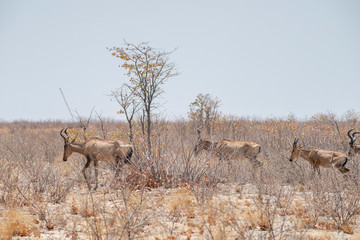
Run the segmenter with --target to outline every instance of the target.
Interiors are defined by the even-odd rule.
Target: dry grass
[[[67,162],[62,162],[63,144],[59,130],[74,123],[51,122],[33,123],[26,122],[0,123],[0,235],[2,239],[20,238],[59,239],[359,239],[360,191],[360,155],[350,159],[347,166],[351,171],[346,177],[331,169],[321,169],[321,176],[312,176],[311,166],[305,161],[299,159],[292,163],[287,160],[290,154],[290,145],[296,135],[304,147],[316,147],[344,152],[348,150],[346,133],[349,128],[360,128],[357,118],[348,118],[337,121],[338,129],[330,115],[318,115],[308,121],[280,120],[255,121],[231,118],[223,119],[214,125],[212,140],[224,138],[257,142],[263,147],[259,159],[265,165],[257,170],[247,161],[219,161],[210,154],[204,154],[194,157],[193,150],[197,139],[196,128],[191,122],[181,121],[171,122],[159,121],[154,124],[153,151],[150,159],[146,151],[146,141],[140,130],[135,132],[134,143],[136,150],[133,160],[142,171],[137,171],[125,166],[116,179],[112,164],[101,163],[99,167],[99,190],[89,192],[81,172],[85,162],[82,156],[73,154]],[[126,125],[106,121],[109,138],[127,139]],[[88,136],[102,135],[101,126],[95,122],[89,127]],[[93,170],[90,166],[90,179],[94,180]]]
[[[0,222],[0,239],[12,239],[13,236],[23,237],[32,235],[39,235],[37,231],[37,227],[36,225],[37,221],[32,217],[28,211],[25,211],[18,208],[12,208],[7,210],[2,214]]]

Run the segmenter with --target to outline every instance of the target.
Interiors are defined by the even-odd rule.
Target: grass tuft
[[[10,239],[14,236],[21,236],[19,237],[29,236],[38,229],[35,225],[35,222],[28,212],[22,210],[17,208],[13,208],[6,211],[5,212],[2,216],[2,220],[0,222],[0,235],[1,239]]]

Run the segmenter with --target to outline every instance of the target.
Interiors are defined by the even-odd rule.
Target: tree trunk
[[[147,139],[148,145],[149,157],[150,157],[152,152],[151,135],[151,118],[150,109],[148,109],[146,110],[147,118]]]
[[[143,136],[145,136],[145,112],[143,109],[143,113],[140,118],[141,127]]]
[[[129,128],[129,140],[132,145],[133,143],[133,130],[132,121],[130,121],[128,122]]]

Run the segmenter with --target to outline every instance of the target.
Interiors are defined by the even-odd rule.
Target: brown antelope
[[[354,144],[356,139],[356,136],[355,135],[360,133],[360,132],[356,132],[350,133],[355,130],[354,129],[350,129],[347,134],[350,140],[349,143],[350,149],[348,153],[349,156],[353,156],[352,155],[360,153],[360,145],[356,145]]]
[[[311,149],[307,150],[297,145],[299,139],[295,138],[291,155],[289,159],[291,163],[295,159],[299,157],[304,159],[308,161],[312,166],[315,174],[316,170],[320,175],[320,166],[327,168],[334,168],[338,169],[342,173],[346,173],[350,171],[345,166],[348,160],[346,154],[339,152],[324,150],[316,148]]]
[[[197,144],[194,150],[196,156],[200,152],[204,150],[213,152],[220,160],[225,159],[229,160],[230,159],[238,159],[245,158],[249,160],[254,166],[262,166],[262,163],[256,159],[256,158],[260,152],[260,145],[256,143],[252,142],[244,142],[231,140],[227,139],[223,139],[217,142],[213,142],[206,140],[199,139]]]
[[[133,146],[122,142],[118,140],[108,140],[96,138],[92,138],[86,141],[82,142],[75,142],[75,139],[70,142],[68,133],[67,132],[67,128],[60,131],[60,135],[64,140],[64,150],[63,161],[67,161],[68,157],[74,152],[79,153],[85,156],[87,160],[82,172],[90,190],[90,183],[88,178],[86,174],[86,170],[92,162],[94,162],[95,172],[95,177],[96,185],[94,190],[96,190],[98,186],[98,172],[97,168],[99,160],[104,161],[116,161],[116,177],[118,174],[119,168],[125,163],[133,164],[131,161],[131,157],[133,153]],[[67,134],[65,137],[63,133]]]

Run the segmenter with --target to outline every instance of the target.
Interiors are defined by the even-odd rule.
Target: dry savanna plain
[[[317,115],[306,121],[287,119],[251,120],[226,117],[212,124],[211,137],[204,132],[202,137],[217,141],[224,138],[256,142],[262,146],[258,159],[263,165],[255,168],[247,159],[220,160],[209,151],[195,156],[194,149],[197,139],[196,125],[188,120],[166,121],[154,121],[151,154],[147,151],[147,142],[139,126],[135,124],[134,145],[135,149],[132,159],[134,165],[122,165],[117,177],[114,162],[99,162],[98,188],[94,190],[95,181],[94,166],[89,166],[88,173],[92,189],[88,189],[82,170],[86,161],[84,156],[73,152],[67,162],[63,162],[64,140],[59,134],[62,128],[69,127],[69,136],[76,141],[84,141],[84,137],[95,137],[128,141],[128,130],[126,122],[106,121],[95,121],[90,123],[85,133],[79,128],[77,123],[56,121],[34,122],[21,121],[0,123],[0,239],[151,239],[155,240],[200,239],[360,239],[360,156],[352,155],[346,165],[350,171],[344,174],[333,168],[320,168],[320,174],[314,173],[310,163],[300,158],[290,163],[289,159],[295,137],[299,138],[299,145],[306,149],[315,147],[347,153],[349,149],[347,130],[354,128],[360,131],[360,124],[356,116],[350,116],[336,121],[330,115]]]

